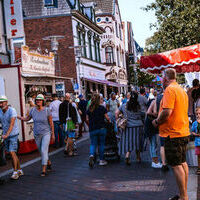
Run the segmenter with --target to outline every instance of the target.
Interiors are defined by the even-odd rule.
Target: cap
[[[8,98],[4,95],[0,95],[0,102],[8,101]]]
[[[42,94],[38,94],[36,98],[36,100],[44,100],[45,99],[43,95]]]
[[[81,94],[77,97],[79,98],[83,98],[83,95]]]

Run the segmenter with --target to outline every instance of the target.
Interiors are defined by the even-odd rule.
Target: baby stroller
[[[107,161],[119,161],[120,159],[120,157],[118,153],[118,140],[116,136],[116,133],[114,131],[114,125],[111,123],[107,123],[106,126],[107,132],[105,144],[104,155],[104,159]]]

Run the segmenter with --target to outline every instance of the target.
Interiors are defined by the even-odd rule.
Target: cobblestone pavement
[[[152,169],[150,166],[148,152],[143,153],[142,158],[145,161],[140,164],[133,161],[132,166],[126,166],[123,161],[115,163],[111,163],[107,166],[101,167],[97,165],[91,170],[88,166],[88,161],[89,141],[85,141],[78,145],[79,156],[73,157],[64,157],[63,151],[51,157],[53,165],[53,170],[47,177],[40,177],[40,162],[35,163],[28,167],[24,168],[25,175],[16,181],[12,181],[8,178],[5,184],[0,186],[0,199],[5,200],[64,200],[62,199],[71,200],[166,200],[178,192],[174,177],[172,171],[164,173],[159,169]]]

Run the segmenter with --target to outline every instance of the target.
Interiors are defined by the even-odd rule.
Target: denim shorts
[[[4,140],[5,147],[7,152],[17,152],[18,146],[18,135],[14,136],[8,138]]]

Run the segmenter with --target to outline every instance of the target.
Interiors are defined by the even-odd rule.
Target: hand
[[[51,139],[54,143],[55,141],[55,134],[53,132],[51,135]]]
[[[156,119],[152,121],[152,125],[156,128],[158,127],[158,124],[156,123]]]
[[[8,135],[2,135],[2,139],[4,139],[4,140],[8,138]]]

